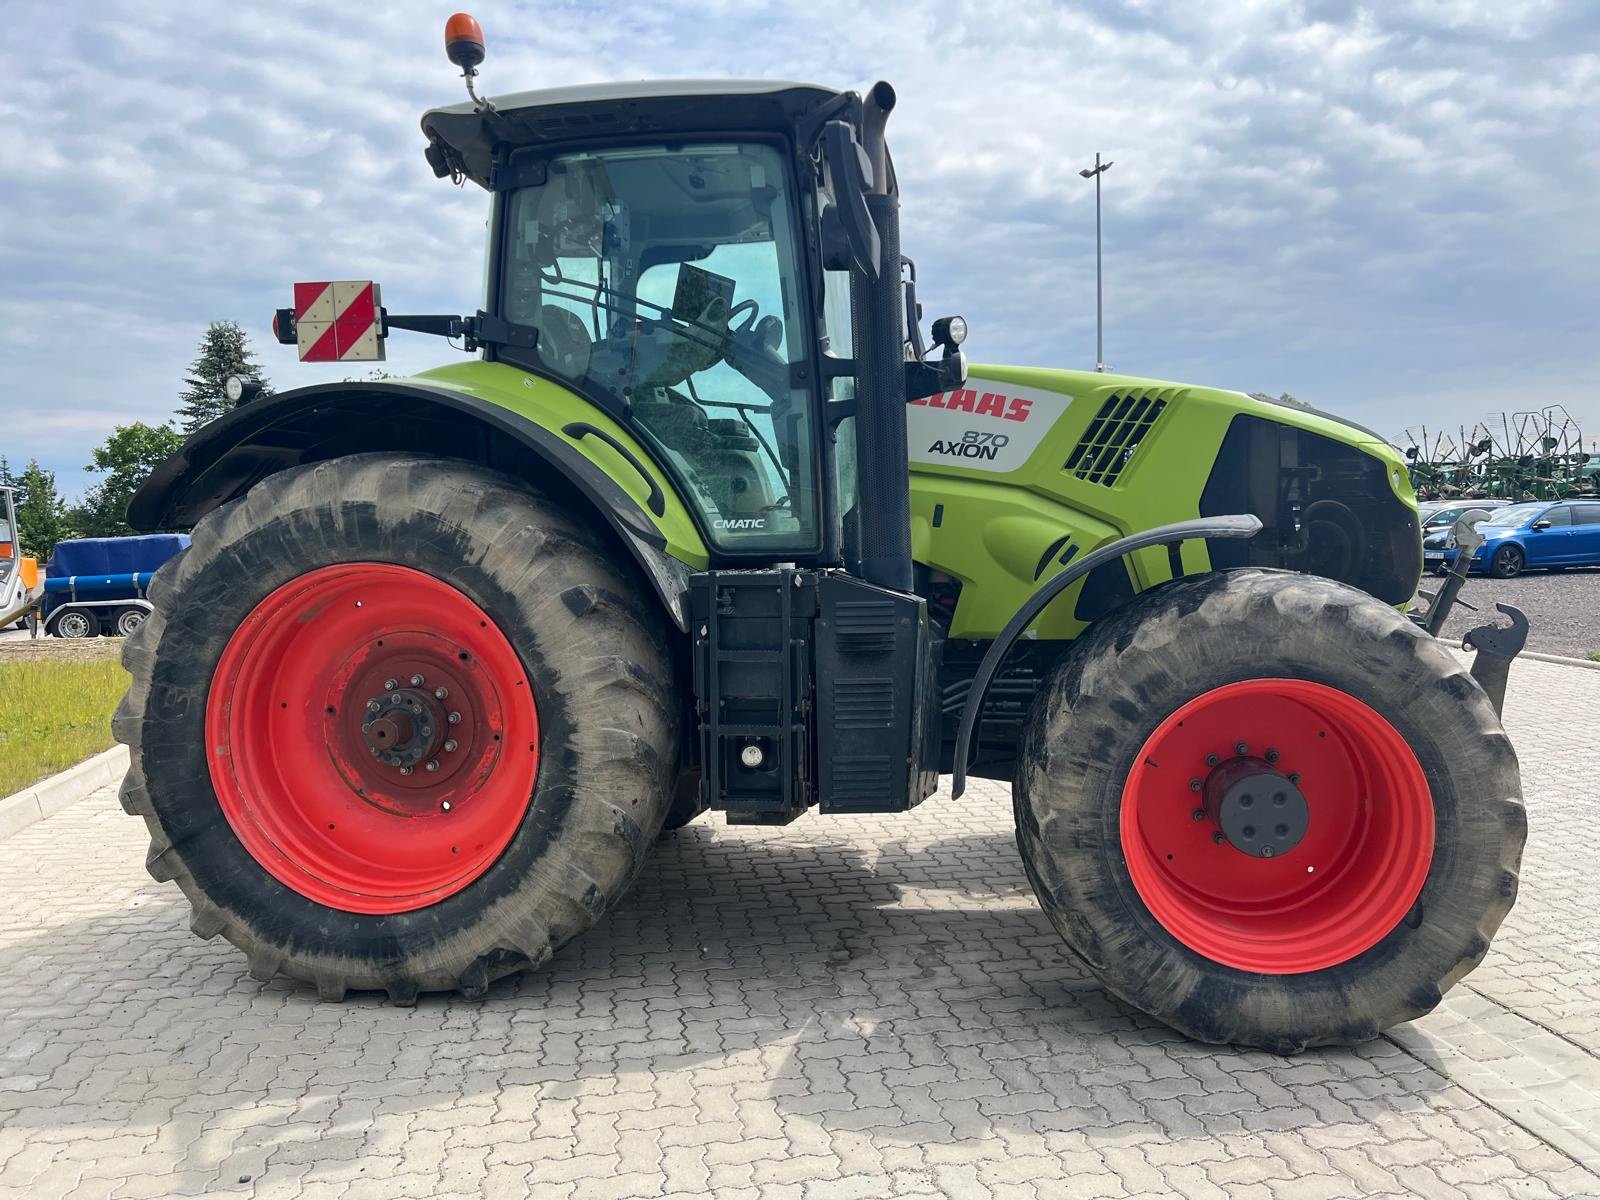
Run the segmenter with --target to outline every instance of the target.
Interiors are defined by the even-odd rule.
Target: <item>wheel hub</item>
[[[362,735],[373,756],[385,765],[398,768],[414,768],[419,762],[430,760],[443,739],[441,732],[446,723],[446,712],[431,696],[414,689],[402,689],[367,699],[365,706],[366,716],[362,723]]]
[[[1266,760],[1238,754],[1214,767],[1204,784],[1206,815],[1218,826],[1225,841],[1235,849],[1256,858],[1271,858],[1291,852],[1309,832],[1309,806],[1297,783]]]

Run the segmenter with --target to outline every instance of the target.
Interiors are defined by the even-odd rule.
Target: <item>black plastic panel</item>
[[[816,649],[818,680],[818,774],[821,805],[823,812],[893,812],[911,808],[937,787],[937,746],[936,667],[926,604],[919,596],[887,591],[842,573],[828,572],[821,577]]]
[[[783,824],[819,802],[825,812],[887,812],[908,809],[936,790],[938,762],[937,643],[922,598],[876,587],[837,570],[708,571],[691,577],[691,603],[696,711],[700,724],[703,802],[727,813],[731,824]]]

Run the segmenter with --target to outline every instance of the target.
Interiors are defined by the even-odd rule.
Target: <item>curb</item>
[[[1523,650],[1517,656],[1516,660],[1527,659],[1559,665],[1592,670],[1600,670],[1600,661],[1596,661],[1527,650]],[[1453,652],[1471,658],[1473,651],[1462,648],[1458,640],[1440,637],[1435,639]]]
[[[1565,656],[1561,656],[1524,650],[1518,657],[1529,658],[1539,661],[1594,670],[1600,670],[1600,661],[1596,661]]]
[[[39,822],[84,798],[96,789],[120,779],[129,767],[129,751],[125,745],[117,745],[13,795],[0,799],[0,841]]]

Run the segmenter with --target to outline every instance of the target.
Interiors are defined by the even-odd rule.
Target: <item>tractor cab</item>
[[[839,562],[845,513],[857,492],[851,400],[859,364],[851,363],[851,265],[870,265],[866,285],[899,294],[898,264],[879,265],[882,234],[865,210],[864,194],[895,195],[882,145],[878,179],[860,141],[877,133],[894,97],[885,84],[867,99],[807,84],[733,81],[677,81],[559,88],[434,109],[423,118],[428,160],[438,175],[476,182],[494,195],[482,339],[487,357],[554,380],[616,419],[643,441],[694,510],[703,536],[717,557]],[[903,373],[897,336],[888,373]]]

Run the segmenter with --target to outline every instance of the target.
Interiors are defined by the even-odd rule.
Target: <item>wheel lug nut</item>
[[[427,772],[435,772],[439,770],[439,764],[437,760],[430,760],[424,765]]]
[[[409,766],[401,766],[398,772],[403,776],[408,776],[413,773],[413,768]]]
[[[434,693],[435,699],[443,700],[448,697],[448,689],[442,686],[435,689]]]
[[[1189,780],[1189,790],[1192,792],[1200,792],[1203,787],[1202,781],[1197,778]]]
[[[385,691],[393,691],[398,685],[397,680],[390,678],[385,681],[384,686]]]
[[[1220,761],[1219,755],[1213,754],[1207,754],[1205,761],[1207,766],[1216,766]]]
[[[1248,746],[1246,742],[1241,741],[1235,744],[1235,754],[1242,756],[1248,752]]]
[[[1206,814],[1204,809],[1197,808],[1192,811],[1191,816],[1194,821],[1198,822],[1206,820]]]
[[[1287,776],[1289,783],[1297,785],[1300,781],[1301,777],[1298,772],[1292,772]]]
[[[1225,834],[1220,831],[1212,833],[1212,840],[1214,844],[1220,845],[1225,843],[1226,839]]]
[[[446,752],[454,752],[457,748],[458,744],[455,739],[448,739],[444,741],[442,748]]]
[[[1274,748],[1269,748],[1265,754],[1266,761],[1270,763],[1276,763],[1280,758],[1280,754],[1278,750]]]
[[[416,687],[421,686],[424,681],[424,677],[420,674],[415,674],[410,677],[410,682],[411,686]]]
[[[371,752],[374,757],[378,756],[380,752],[377,746],[371,747]]]
[[[1267,845],[1262,847],[1262,856],[1266,858],[1273,857],[1275,852],[1273,846]]]
[[[451,725],[459,724],[462,715],[458,712],[453,711],[448,714],[448,723]]]

